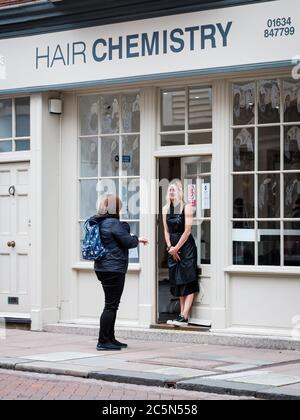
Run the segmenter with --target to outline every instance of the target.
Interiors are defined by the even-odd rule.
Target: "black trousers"
[[[119,306],[121,297],[124,289],[125,279],[125,274],[112,272],[100,272],[96,271],[97,278],[99,279],[102,285],[104,291],[105,299],[105,306],[100,319],[99,343],[102,344],[112,343],[115,339],[115,324],[117,313]]]

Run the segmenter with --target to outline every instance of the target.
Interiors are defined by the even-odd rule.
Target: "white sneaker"
[[[188,319],[186,319],[182,316],[180,315],[173,323],[173,325],[180,327],[183,326],[187,326],[188,324]]]

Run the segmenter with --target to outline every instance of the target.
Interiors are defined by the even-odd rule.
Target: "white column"
[[[140,235],[147,237],[150,243],[148,247],[140,246],[140,261],[142,269],[140,274],[139,293],[139,325],[147,327],[155,321],[156,293],[156,229],[156,219],[155,214],[156,190],[154,181],[156,177],[156,164],[154,156],[156,133],[156,88],[146,87],[142,93],[141,122],[141,159],[140,163],[141,173],[141,194],[140,201],[141,212]]]
[[[31,307],[31,318],[32,322],[31,327],[34,330],[42,330],[42,105],[42,94],[35,94],[31,96],[31,146],[30,189],[30,218],[31,222],[30,237],[30,285]]]
[[[230,212],[231,201],[230,184],[230,106],[230,94],[228,84],[226,80],[219,80],[214,82],[213,99],[213,138],[214,142],[213,147],[212,172],[212,213],[211,236],[211,243],[212,291],[212,329],[221,329],[226,328],[226,286],[227,278],[224,272],[224,268],[230,264],[232,248],[231,237]]]

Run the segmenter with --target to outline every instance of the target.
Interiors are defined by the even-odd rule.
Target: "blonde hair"
[[[115,215],[119,215],[122,208],[122,203],[121,199],[117,196],[113,194],[105,194],[101,199],[98,208],[98,215],[103,215],[108,214]]]
[[[170,189],[171,187],[175,187],[177,191],[178,195],[178,200],[180,203],[180,213],[183,209],[185,204],[184,202],[184,198],[182,182],[178,179],[171,181],[170,183],[167,190],[166,199],[166,204],[164,207],[164,211],[167,213],[170,209],[171,204],[170,193],[169,195]]]

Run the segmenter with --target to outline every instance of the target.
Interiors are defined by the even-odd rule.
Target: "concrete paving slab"
[[[5,369],[14,369],[17,363],[24,363],[30,360],[26,359],[10,357],[0,357],[0,368]]]
[[[117,382],[134,384],[138,385],[155,386],[163,387],[167,384],[175,384],[180,378],[174,375],[165,375],[149,372],[138,372],[122,370],[114,369],[108,369],[101,372],[90,372],[88,377],[92,379],[96,379],[101,380],[112,382]]]
[[[51,353],[37,354],[30,356],[26,356],[27,359],[31,360],[40,361],[53,362],[57,362],[69,360],[82,359],[86,358],[95,357],[95,355],[91,353],[68,352],[57,352],[55,353]]]
[[[288,385],[296,383],[300,383],[300,377],[290,376],[264,372],[259,375],[255,375],[253,376],[249,375],[231,379],[231,381],[236,382],[250,384],[257,384],[261,385],[279,387],[279,386]]]
[[[213,375],[216,373],[214,372],[201,370],[172,367],[164,367],[159,369],[155,368],[151,372],[158,373],[159,373],[163,375],[174,375],[178,376],[182,378],[195,377]]]
[[[63,375],[70,376],[87,378],[91,369],[90,367],[77,365],[68,365],[63,363],[47,362],[34,362],[30,362],[17,364],[15,367],[15,370],[20,371],[40,373],[48,374]]]
[[[254,369],[258,367],[257,365],[245,364],[231,364],[229,365],[225,365],[217,367],[216,366],[216,370],[224,372],[235,372],[242,371],[250,369]]]
[[[135,361],[138,363],[145,363],[149,364],[150,363],[154,365],[164,365],[171,366],[188,368],[193,369],[206,370],[213,369],[220,366],[225,366],[227,363],[205,360],[193,361],[188,359],[184,359],[165,357],[158,357],[160,358],[142,359]]]
[[[177,382],[176,386],[178,390],[179,389],[191,390],[201,392],[205,392],[225,395],[248,396],[252,396],[256,397],[257,393],[265,389],[265,386],[261,385],[253,384],[240,384],[232,382],[211,380],[210,378],[194,378],[186,380]]]

